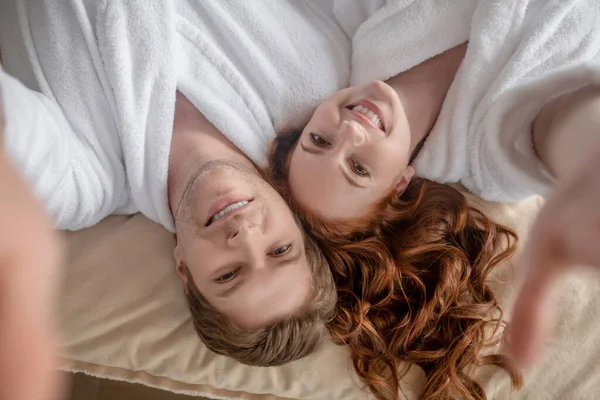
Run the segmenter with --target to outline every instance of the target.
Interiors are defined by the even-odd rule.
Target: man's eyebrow
[[[303,143],[300,143],[301,148],[306,152],[313,154],[317,154],[318,155],[323,154],[323,152],[317,149],[313,149],[305,147]]]
[[[244,281],[244,278],[238,278],[235,283],[223,291],[215,295],[219,298],[226,298],[232,295],[241,285]],[[284,259],[277,263],[277,267],[282,267],[287,266],[297,261],[301,258],[304,253],[301,249],[294,254],[294,255],[288,258]],[[220,269],[221,270],[227,270],[228,266]]]
[[[235,261],[228,263],[221,267],[211,274],[211,276],[215,277],[215,278],[234,271],[239,267],[241,267],[245,264],[243,262]]]
[[[295,254],[288,258],[281,260],[278,264],[277,262],[277,266],[286,266],[297,261],[301,258],[304,253],[301,245],[300,250],[295,252]]]
[[[235,283],[228,288],[222,292],[218,293],[217,296],[219,298],[226,298],[232,295],[243,282],[243,278],[238,278]]]

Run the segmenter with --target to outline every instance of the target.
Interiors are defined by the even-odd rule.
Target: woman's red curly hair
[[[427,376],[422,399],[452,399],[457,397],[475,400],[487,399],[483,389],[470,375],[471,368],[484,365],[497,365],[509,373],[514,387],[519,388],[522,384],[521,376],[502,354],[482,356],[482,350],[498,344],[501,340],[502,312],[486,280],[493,269],[511,257],[516,250],[517,236],[513,231],[492,221],[481,212],[468,205],[466,198],[454,188],[422,179],[414,179],[400,197],[392,192],[371,209],[367,217],[351,222],[327,222],[301,208],[294,200],[287,183],[287,170],[289,157],[300,137],[300,131],[277,136],[271,149],[269,173],[273,183],[320,245],[332,268],[339,295],[337,315],[329,327],[334,342],[349,346],[355,371],[378,399],[398,399],[401,377],[412,363],[421,367]]]

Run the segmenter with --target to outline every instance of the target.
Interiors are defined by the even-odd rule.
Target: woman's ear
[[[413,167],[409,165],[410,166],[407,166],[404,172],[398,181],[396,185],[396,192],[398,196],[402,195],[402,194],[406,189],[411,180],[415,173],[415,171]]]

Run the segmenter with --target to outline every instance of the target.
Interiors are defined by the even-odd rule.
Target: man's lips
[[[247,196],[228,196],[221,199],[214,204],[210,209],[208,213],[208,218],[205,226],[213,225],[212,224],[226,219],[246,209],[252,201],[252,198]]]

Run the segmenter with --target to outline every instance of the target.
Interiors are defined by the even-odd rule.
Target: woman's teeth
[[[209,224],[215,222],[230,212],[249,203],[249,201],[245,200],[229,205],[219,212],[217,213],[210,219]]]
[[[382,130],[384,129],[384,127],[381,121],[377,115],[377,114],[373,112],[373,111],[366,107],[361,105],[357,105],[350,108],[352,109],[350,110],[362,113],[374,122],[374,124]]]

